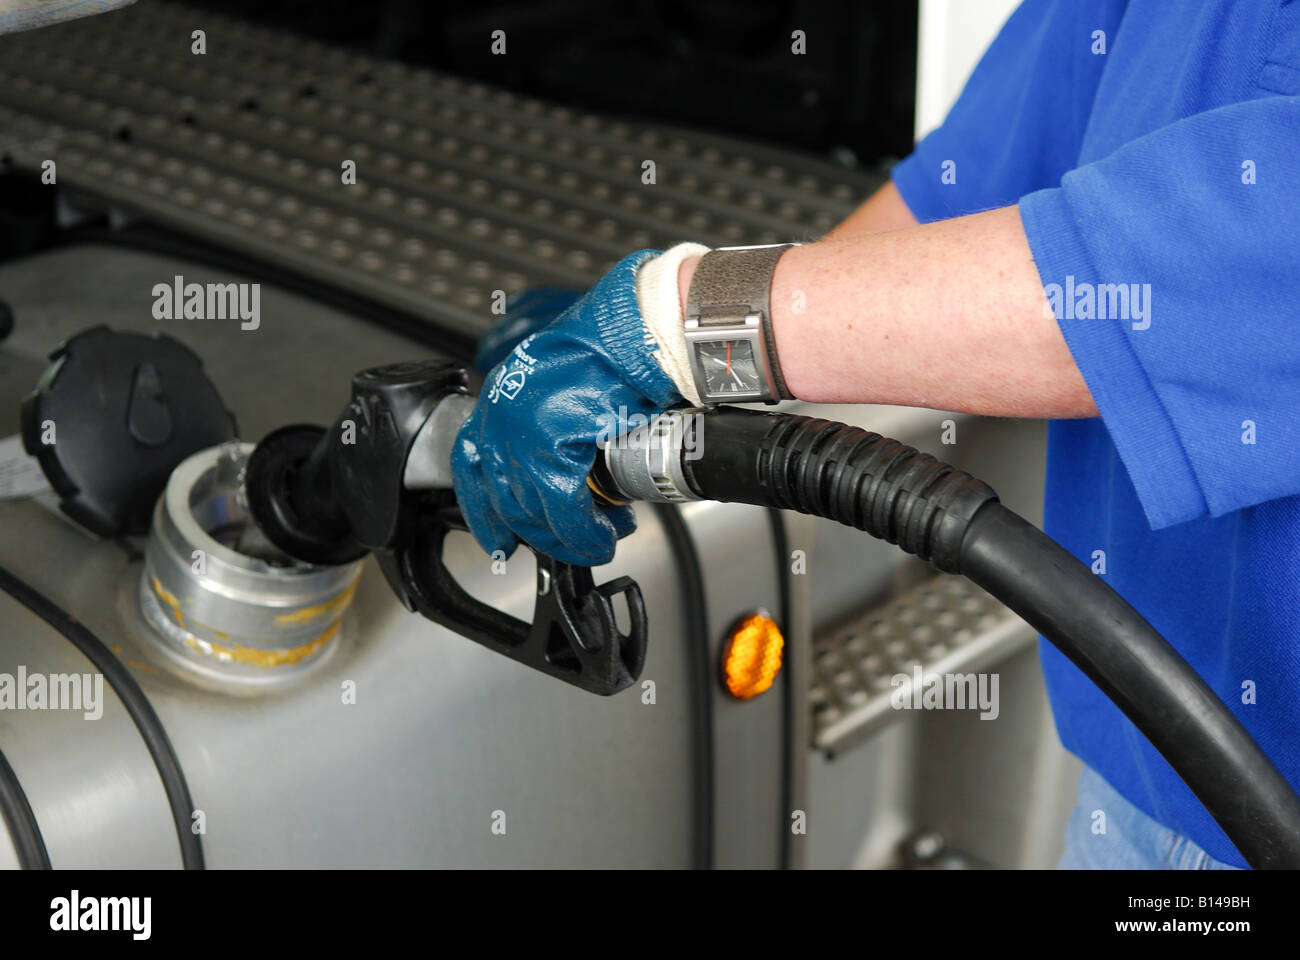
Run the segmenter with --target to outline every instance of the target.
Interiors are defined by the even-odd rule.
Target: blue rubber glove
[[[645,250],[629,255],[550,325],[526,338],[489,373],[474,410],[457,435],[452,457],[454,488],[469,529],[486,551],[511,555],[521,538],[536,550],[572,565],[593,566],[611,561],[617,540],[633,531],[635,523],[631,507],[597,508],[586,480],[594,463],[597,437],[636,414],[648,417],[682,402],[680,393],[652,356],[648,333],[638,311],[636,269],[658,251]]]
[[[489,330],[479,341],[474,361],[475,368],[485,374],[502,361],[521,340],[548,325],[582,296],[581,291],[561,288],[536,287],[527,289],[509,298],[506,304],[506,312],[497,319]]]

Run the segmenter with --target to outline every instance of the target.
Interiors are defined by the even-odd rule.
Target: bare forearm
[[[913,228],[827,239],[791,249],[781,257],[773,278],[772,311],[777,348],[787,384],[796,396],[810,401],[888,403],[1000,416],[1068,418],[1096,416],[1097,410],[1050,311],[1024,233],[1016,206]],[[695,264],[686,263],[679,278],[685,291]]]
[[[864,234],[907,228],[918,224],[892,180],[882,185],[873,195],[839,225],[823,239],[844,240]]]

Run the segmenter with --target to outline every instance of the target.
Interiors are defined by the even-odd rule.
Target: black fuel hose
[[[204,870],[204,858],[201,839],[191,828],[191,817],[195,807],[178,757],[155,710],[141,687],[119,659],[96,635],[51,600],[4,568],[0,566],[0,590],[10,595],[64,636],[96,667],[117,695],[136,726],[155,764],[171,810],[179,842],[182,865],[185,870]]]
[[[685,646],[689,654],[691,721],[696,731],[692,741],[693,865],[697,870],[712,870],[715,864],[715,811],[716,799],[712,694],[715,681],[714,666],[710,655],[708,610],[703,568],[693,537],[676,504],[659,503],[654,505],[678,571],[683,606]]]
[[[51,870],[51,862],[39,827],[29,801],[15,773],[4,754],[0,750],[0,817],[6,825],[21,869],[28,870],[38,869]]]
[[[693,446],[702,456],[681,461],[687,484],[701,498],[794,510],[844,523],[892,543],[945,571],[966,576],[1020,615],[1092,679],[1152,743],[1209,811],[1248,863],[1257,868],[1300,868],[1300,799],[1237,719],[1176,650],[1122,598],[1050,537],[999,503],[993,490],[968,474],[901,443],[848,425],[800,416],[722,407],[690,420]]]

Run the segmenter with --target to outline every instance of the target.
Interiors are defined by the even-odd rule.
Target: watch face
[[[745,338],[696,342],[697,358],[705,379],[705,388],[710,396],[762,394],[762,381],[753,352],[753,342]]]

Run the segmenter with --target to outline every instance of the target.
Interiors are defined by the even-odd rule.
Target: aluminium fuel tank
[[[680,573],[654,511],[638,506],[638,532],[620,545],[615,562],[594,572],[598,582],[627,573],[640,584],[650,611],[650,643],[641,683],[610,698],[594,696],[518,665],[401,608],[373,560],[365,561],[327,663],[277,688],[204,685],[172,667],[138,602],[144,542],[96,540],[48,505],[33,499],[0,500],[0,564],[93,631],[127,666],[160,717],[189,784],[207,863],[211,867],[486,866],[691,866],[698,856],[700,732],[691,701],[700,663],[684,626]],[[154,322],[147,297],[154,281],[180,273],[200,277],[204,269],[151,254],[100,247],[76,247],[0,266],[0,282],[19,322],[0,348],[0,408],[15,431],[18,406],[60,341],[97,322],[122,330],[163,329],[198,353],[248,441],[289,422],[329,423],[344,404],[352,372],[369,365],[430,355],[428,348],[302,298],[264,286],[260,329],[244,332],[220,321]],[[116,695],[105,685],[101,717],[64,710],[0,711],[0,743],[28,796],[55,866],[174,867],[180,862],[177,834],[159,776],[141,737]],[[717,782],[714,847],[719,865],[776,865],[783,817],[782,689],[743,704],[724,701],[712,682]],[[699,503],[686,513],[705,567],[711,633],[717,641],[737,615],[778,602],[771,532],[763,510]],[[0,672],[87,673],[92,666],[64,637],[11,597],[0,594]],[[532,614],[532,558],[521,549],[501,573],[464,533],[448,541],[446,563],[470,593],[524,619]],[[0,863],[13,854],[0,841]]]

